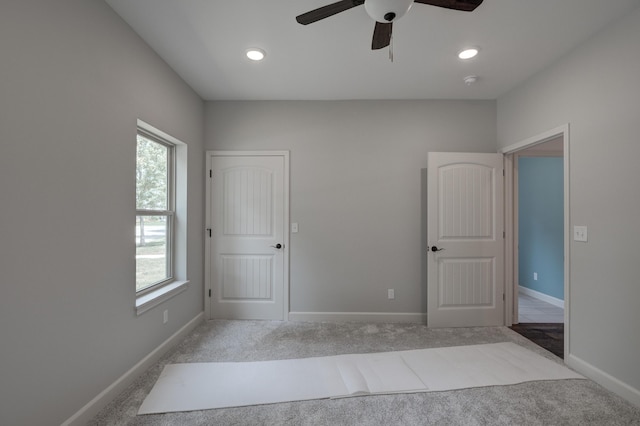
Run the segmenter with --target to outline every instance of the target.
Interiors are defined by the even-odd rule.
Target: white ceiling
[[[370,51],[374,23],[361,6],[307,26],[300,25],[294,19],[298,15],[337,0],[105,0],[204,100],[440,99],[496,99],[560,57],[605,26],[640,5],[640,0],[486,0],[473,12],[460,12],[416,3],[407,14],[395,23],[393,43],[394,63],[390,62],[388,49]],[[461,48],[471,45],[478,46],[482,49],[478,58],[463,62],[455,56]],[[267,51],[267,58],[260,63],[252,63],[243,55],[248,47],[259,47]],[[471,87],[464,84],[463,77],[474,74],[480,78]]]

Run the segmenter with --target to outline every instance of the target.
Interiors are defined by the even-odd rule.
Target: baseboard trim
[[[187,334],[204,321],[204,312],[201,312],[162,343],[155,349],[89,402],[71,417],[64,422],[61,426],[68,426],[85,425],[103,408],[125,389],[139,376],[147,370],[156,362],[172,347],[181,341]]]
[[[640,407],[640,390],[636,389],[629,385],[603,371],[570,353],[566,360],[566,364],[573,369],[591,379],[605,388],[618,395],[638,407]]]
[[[388,313],[366,312],[289,312],[289,321],[312,322],[360,322],[383,323],[401,322],[404,323],[419,323],[426,324],[427,313]]]
[[[543,301],[553,305],[564,309],[565,305],[565,301],[545,294],[528,288],[527,287],[519,286],[519,292],[521,293]]]

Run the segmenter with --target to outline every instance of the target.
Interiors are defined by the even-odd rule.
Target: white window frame
[[[186,278],[186,222],[187,145],[179,140],[138,119],[137,125],[136,142],[138,134],[153,141],[169,147],[168,170],[168,183],[169,189],[167,210],[138,210],[136,205],[135,216],[167,216],[167,245],[168,249],[167,258],[168,266],[166,279],[136,292],[136,313],[139,315],[162,303],[187,289],[190,282]]]
[[[158,216],[162,216],[166,217],[166,245],[167,249],[166,254],[166,275],[165,279],[154,283],[140,290],[135,289],[138,295],[143,295],[154,290],[156,287],[164,285],[174,280],[173,274],[175,261],[174,256],[174,231],[175,209],[175,145],[172,144],[142,129],[138,129],[137,135],[167,148],[167,198],[166,202],[167,206],[167,210],[141,209],[136,209],[136,216],[146,216],[151,217]]]

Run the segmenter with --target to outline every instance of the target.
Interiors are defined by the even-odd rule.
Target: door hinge
[[[207,228],[206,230],[208,233],[209,234],[209,238],[211,238],[212,234],[212,230],[211,228]]]
[[[503,239],[506,238],[506,233],[507,232],[503,231]]]
[[[503,301],[507,300],[506,299],[505,294],[504,292],[502,296],[503,296]]]
[[[503,168],[502,173],[503,171],[503,178],[505,175],[505,171]]]
[[[210,169],[209,173],[209,177],[212,178],[212,170]]]
[[[209,289],[208,294],[209,298],[210,298],[212,293],[211,289]]]

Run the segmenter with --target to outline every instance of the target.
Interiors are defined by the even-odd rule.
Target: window
[[[175,149],[174,145],[143,131],[139,131],[137,137],[136,188],[136,292],[144,291],[173,280],[173,235],[175,212],[174,181],[175,157],[174,153]]]
[[[189,284],[187,277],[187,166],[188,160],[187,145],[179,140],[138,119],[136,147],[136,197],[135,216],[136,274],[135,279],[136,293],[136,314],[140,315],[187,289]]]

